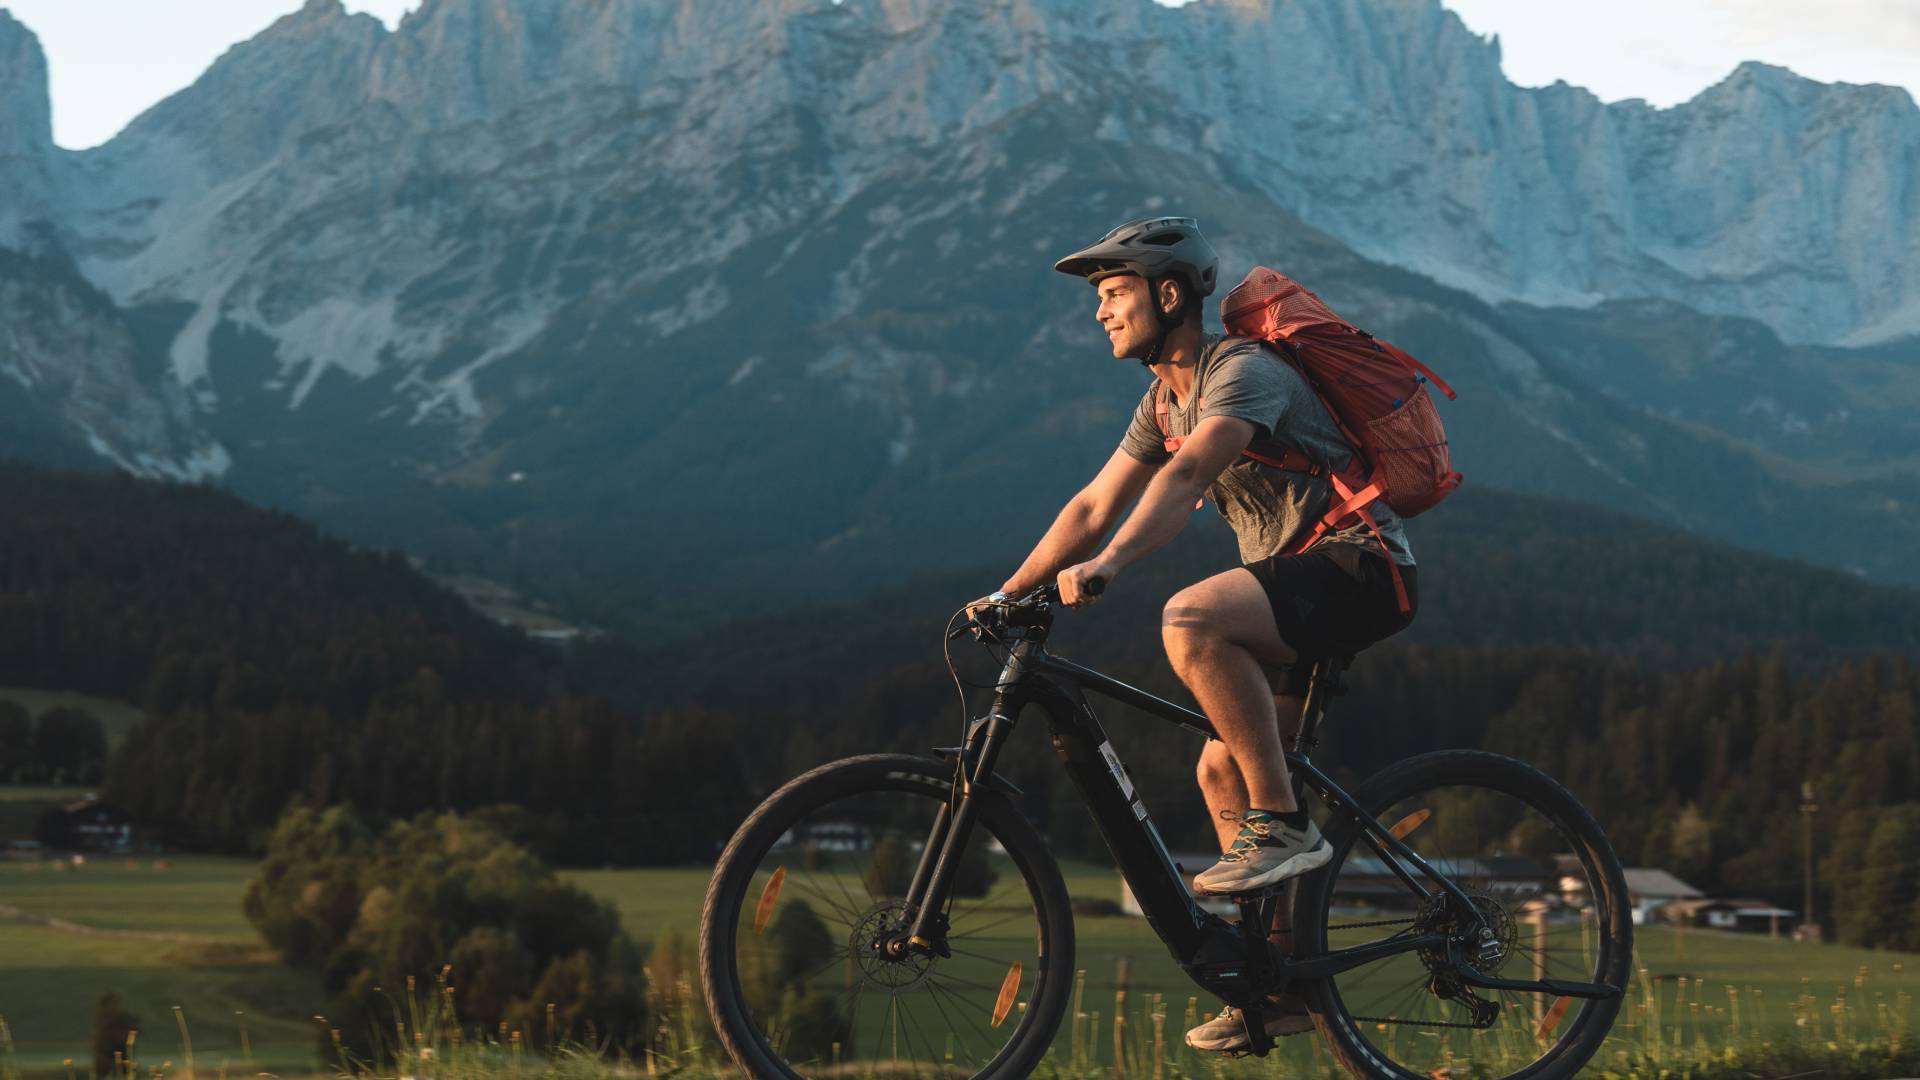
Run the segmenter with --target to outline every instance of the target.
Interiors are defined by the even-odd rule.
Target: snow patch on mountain
[[[352,377],[363,378],[379,371],[381,353],[395,337],[395,300],[391,296],[370,301],[333,297],[322,300],[275,328],[280,361],[289,365],[304,365],[306,369],[289,399],[289,408],[298,409],[325,371],[335,368]]]
[[[1850,347],[1875,345],[1907,338],[1920,338],[1920,301],[1916,301],[1889,314],[1875,323],[1860,328],[1840,339],[1839,344]]]
[[[410,424],[417,425],[431,419],[472,421],[485,419],[486,411],[476,387],[475,377],[488,366],[523,349],[549,325],[551,314],[536,308],[526,308],[511,312],[491,322],[493,343],[474,358],[444,377],[415,380],[413,385],[419,392]]]

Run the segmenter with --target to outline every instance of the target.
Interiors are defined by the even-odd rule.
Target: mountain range
[[[1198,0],[1183,7],[1070,0],[428,0],[392,30],[331,0],[311,0],[96,149],[69,153],[51,142],[44,59],[29,30],[0,15],[0,454],[220,483],[353,536],[518,581],[592,619],[645,636],[671,636],[734,613],[1014,555],[1110,450],[1144,379],[1100,358],[1085,289],[1050,272],[1051,260],[1141,212],[1193,213],[1217,240],[1229,281],[1258,261],[1287,268],[1352,318],[1425,358],[1463,392],[1447,419],[1468,482],[1577,499],[1891,582],[1920,583],[1909,554],[1920,539],[1920,111],[1900,89],[1817,83],[1751,63],[1685,105],[1605,104],[1576,87],[1516,88],[1501,75],[1498,49],[1432,0]]]

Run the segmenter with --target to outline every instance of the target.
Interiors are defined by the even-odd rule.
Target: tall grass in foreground
[[[1899,963],[1878,977],[1866,967],[1827,997],[1806,981],[1791,1000],[1771,1000],[1761,989],[1705,979],[1654,979],[1644,967],[1610,1038],[1583,1074],[1615,1080],[1752,1080],[1757,1077],[1813,1077],[1823,1080],[1867,1080],[1920,1074],[1920,1048],[1913,1044],[1915,985]],[[322,1016],[314,1018],[332,1051],[317,1069],[347,1080],[600,1080],[607,1077],[731,1078],[737,1072],[718,1052],[697,993],[687,979],[654,990],[649,1038],[638,1057],[610,1053],[591,1032],[578,1039],[550,1029],[535,1036],[503,1026],[494,1031],[467,1027],[453,1014],[451,989],[443,976],[431,992],[410,985],[403,999],[394,999],[394,1021],[375,1060],[356,1057]],[[1266,1060],[1198,1054],[1183,1045],[1182,1034],[1209,1014],[1196,996],[1173,1002],[1163,994],[1116,991],[1111,1002],[1087,1000],[1082,970],[1059,1040],[1035,1075],[1053,1080],[1236,1080],[1243,1077],[1325,1077],[1345,1076],[1315,1034],[1284,1038]],[[135,1038],[111,1075],[90,1080],[219,1080],[256,1074],[250,1060],[196,1070],[184,1014],[174,1010],[183,1035],[184,1063],[134,1061]],[[1495,1076],[1523,1050],[1495,1032],[1464,1034],[1439,1077]],[[4,1017],[0,1017],[0,1080],[22,1080]],[[892,1076],[864,1065],[822,1069],[828,1075]],[[69,1060],[65,1080],[80,1080]],[[898,1075],[916,1075],[902,1063]]]

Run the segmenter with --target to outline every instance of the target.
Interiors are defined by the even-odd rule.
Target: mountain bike
[[[1599,825],[1566,788],[1521,761],[1489,752],[1448,749],[1394,763],[1349,793],[1310,761],[1330,698],[1344,691],[1342,660],[1314,665],[1299,731],[1285,755],[1298,789],[1316,796],[1332,862],[1286,886],[1231,898],[1237,921],[1209,911],[1192,893],[1086,696],[1090,691],[1212,738],[1208,718],[1047,651],[1058,593],[1052,585],[949,622],[949,641],[970,632],[1002,663],[988,711],[968,724],[961,744],[926,757],[876,753],[816,767],[775,791],[741,825],[718,860],[702,913],[699,966],[712,1025],[736,1065],[753,1077],[1024,1077],[1040,1063],[1061,1027],[1075,979],[1075,916],[1061,871],[1045,840],[1019,808],[1020,790],[995,770],[1010,736],[1031,708],[1045,716],[1056,754],[1083,799],[1148,925],[1201,990],[1241,1009],[1253,1055],[1271,1051],[1263,1016],[1283,991],[1304,998],[1324,1043],[1349,1071],[1367,1077],[1489,1076],[1570,1077],[1597,1051],[1621,1007],[1631,963],[1630,903],[1621,868]],[[1290,890],[1294,944],[1287,952],[1270,941],[1269,927]]]

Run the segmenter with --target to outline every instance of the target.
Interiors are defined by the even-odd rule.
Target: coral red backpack
[[[1450,399],[1456,396],[1448,385],[1418,360],[1342,320],[1313,293],[1279,272],[1258,266],[1221,301],[1222,318],[1229,335],[1268,341],[1295,366],[1319,398],[1358,457],[1346,474],[1329,473],[1296,451],[1254,444],[1242,454],[1273,467],[1317,475],[1326,473],[1339,499],[1302,540],[1290,546],[1287,553],[1303,552],[1328,532],[1357,517],[1385,544],[1369,506],[1380,500],[1402,517],[1413,517],[1436,505],[1461,483],[1461,475],[1451,469],[1447,438],[1426,384],[1437,386]],[[1392,576],[1402,612],[1411,608],[1396,564]],[[1156,408],[1163,436],[1166,430],[1166,390],[1162,386]],[[1174,452],[1183,440],[1168,438],[1167,449]]]

